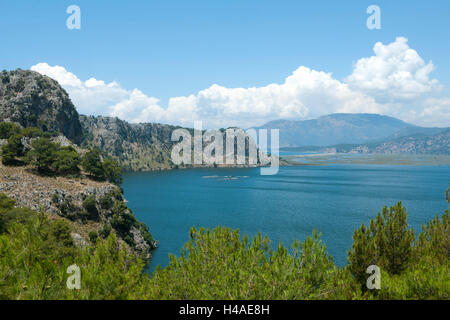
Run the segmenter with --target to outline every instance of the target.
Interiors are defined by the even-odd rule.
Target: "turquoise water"
[[[403,166],[381,165],[330,165],[322,166],[282,167],[276,176],[260,176],[258,168],[240,169],[197,169],[150,173],[130,173],[125,175],[122,187],[129,206],[140,220],[148,224],[153,235],[159,242],[159,248],[154,251],[150,267],[151,271],[158,265],[167,266],[169,252],[178,255],[182,246],[188,239],[190,226],[214,227],[220,225],[240,229],[242,233],[254,235],[259,231],[269,236],[275,246],[280,241],[289,246],[294,239],[302,240],[316,228],[321,231],[329,252],[339,266],[346,265],[347,250],[351,247],[353,230],[373,218],[384,205],[392,205],[399,201],[403,202],[409,213],[409,223],[418,231],[421,225],[439,213],[443,213],[448,206],[445,200],[445,192],[450,181],[450,166]]]

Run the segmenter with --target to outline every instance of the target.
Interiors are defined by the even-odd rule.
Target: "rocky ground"
[[[27,167],[6,167],[0,163],[0,192],[15,200],[18,207],[28,207],[34,210],[46,212],[51,219],[65,219],[71,224],[73,230],[72,236],[76,244],[83,246],[90,243],[89,234],[92,231],[99,232],[106,223],[107,225],[112,214],[112,209],[104,210],[99,204],[100,198],[106,194],[116,192],[120,192],[118,187],[110,183],[94,181],[86,178],[76,178],[72,179],[61,177],[51,177],[39,175],[32,171],[32,169]],[[150,251],[156,244],[148,244],[143,238],[140,231],[133,227],[130,231],[130,235],[133,239],[135,246],[130,246],[123,241],[118,234],[119,242],[130,250],[146,257],[150,259]],[[93,196],[96,200],[98,211],[98,217],[95,219],[79,219],[78,215],[82,216],[83,210],[83,202],[88,196]]]

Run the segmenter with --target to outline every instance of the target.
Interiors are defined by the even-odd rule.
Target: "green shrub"
[[[109,193],[106,194],[100,198],[99,202],[102,209],[107,210],[111,209],[113,206],[113,199],[111,194]]]
[[[120,185],[121,184],[123,180],[122,175],[122,169],[117,161],[113,159],[105,159],[102,165],[103,166],[104,176],[107,181]]]
[[[192,229],[190,233],[190,240],[184,247],[179,258],[171,255],[169,265],[165,269],[157,268],[153,275],[148,298],[153,297],[167,299],[240,299],[248,300],[261,299],[320,299],[335,298],[342,293],[342,288],[335,285],[341,279],[347,275],[339,272],[326,252],[325,246],[320,240],[320,235],[315,233],[303,242],[294,242],[292,248],[292,254],[280,243],[276,251],[270,250],[270,239],[259,234],[250,242],[247,236],[241,238],[238,230],[232,230],[228,228],[215,228],[214,230]],[[352,278],[347,276],[346,281],[351,282]]]
[[[441,217],[437,216],[425,225],[422,226],[422,231],[419,235],[414,247],[414,257],[419,260],[423,257],[426,256],[431,259],[436,260],[441,264],[448,262],[450,257],[450,212],[447,210]]]
[[[25,137],[32,138],[36,138],[43,137],[44,134],[41,129],[34,127],[27,127],[22,130],[22,135]],[[48,138],[50,138],[49,136]]]
[[[449,270],[450,266],[448,260],[442,264],[436,260],[429,257],[422,257],[419,261],[399,275],[391,275],[386,272],[382,272],[381,279],[381,288],[377,294],[377,298],[382,299],[397,300],[399,299],[404,300],[408,299],[419,300],[429,300],[431,299],[450,300],[450,279]]]
[[[14,123],[8,122],[0,122],[0,139],[8,139],[12,136],[21,133],[22,129],[20,126]]]
[[[102,228],[99,232],[99,235],[104,239],[106,239],[110,234],[112,230],[111,226],[110,225],[105,223]]]
[[[69,146],[67,147],[63,147],[58,150],[54,155],[54,159],[52,164],[52,168],[56,171],[55,172],[61,175],[73,175],[78,174],[80,170],[79,171],[80,158],[76,150],[73,147]]]
[[[0,193],[0,234],[6,232],[13,223],[22,223],[28,219],[33,213],[30,209],[26,208],[15,208],[15,200],[11,199],[5,195]]]
[[[12,165],[18,165],[23,163],[17,158],[24,156],[23,155],[23,151],[24,147],[21,140],[22,139],[22,135],[18,134],[13,134],[8,140],[7,144],[2,147],[2,163],[7,166]]]
[[[92,176],[97,179],[103,179],[105,178],[104,171],[102,164],[100,153],[97,149],[95,149],[88,151],[83,157],[81,163],[83,170]]]
[[[122,235],[126,235],[130,232],[131,227],[137,225],[137,220],[127,207],[124,202],[116,200],[113,206],[113,215],[111,219],[111,226]]]
[[[112,195],[116,200],[123,201],[123,192],[122,188],[119,187],[117,188],[112,191]]]
[[[102,158],[100,153],[96,148],[87,152],[82,159],[81,164],[85,172],[86,172],[94,178],[100,180],[106,180],[110,182],[114,183],[118,185],[122,183],[122,169],[119,164],[116,160],[111,158],[107,158],[102,161]]]
[[[5,137],[12,132],[20,132],[13,135],[9,136],[7,144],[2,147],[2,163],[5,165],[19,165],[25,163],[35,166],[40,173],[54,173],[66,176],[75,176],[79,174],[80,158],[77,151],[71,146],[61,147],[58,143],[53,143],[50,139],[54,134],[48,132],[44,133],[39,129],[34,127],[29,127],[24,129],[9,123],[5,123],[0,129]],[[25,158],[19,159],[24,156],[24,147],[21,140],[25,137],[31,139],[31,149],[27,153]]]
[[[60,215],[72,221],[74,221],[78,220],[83,217],[83,211],[71,201],[67,198],[62,201],[59,200],[61,200],[55,193],[52,197],[52,201],[56,202],[56,206],[60,211]]]
[[[33,140],[31,144],[32,148],[27,154],[27,162],[36,167],[40,173],[49,173],[52,167],[56,157],[56,154],[60,147],[58,144],[52,142],[47,138],[38,138],[40,139]]]
[[[97,242],[98,236],[97,232],[93,231],[89,232],[89,238],[91,242],[91,243],[95,244]]]
[[[0,210],[10,210],[14,208],[16,201],[12,199],[1,193],[0,194]]]
[[[96,204],[96,200],[94,196],[90,195],[91,196],[86,197],[82,204],[83,207],[87,213],[87,217],[91,219],[96,219],[98,216],[98,212]]]
[[[92,195],[88,195],[90,196],[86,197],[82,204],[84,209],[89,212],[92,213],[93,213],[97,210],[96,205],[96,201],[94,196]]]
[[[145,240],[149,245],[153,245],[154,244],[154,240],[152,234],[149,232],[149,228],[146,224],[142,222],[138,222],[137,226],[137,230],[138,229]]]
[[[124,236],[123,240],[129,245],[133,247],[135,244],[135,243],[132,237],[128,234],[129,235]]]

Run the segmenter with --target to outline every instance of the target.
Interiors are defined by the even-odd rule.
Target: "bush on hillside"
[[[81,163],[83,170],[92,176],[98,179],[104,179],[104,172],[102,164],[101,154],[100,153],[97,149],[95,149],[88,151],[83,157]]]
[[[19,134],[14,134],[8,138],[7,144],[5,144],[2,148],[2,163],[7,166],[16,165],[20,165],[22,162],[19,158],[23,156],[23,149],[24,147],[22,143],[22,136]]]
[[[118,185],[122,183],[122,169],[117,161],[111,158],[107,158],[102,161],[102,157],[100,153],[97,149],[93,149],[86,153],[82,159],[81,164],[85,172],[86,172],[93,177],[98,180],[106,180],[110,182],[114,183]]]
[[[47,173],[51,172],[50,168],[52,168],[56,158],[56,154],[60,147],[58,144],[53,143],[50,139],[46,138],[38,138],[40,139],[33,140],[31,144],[32,148],[27,154],[27,163],[31,164],[37,168],[38,172],[43,173]]]
[[[79,166],[80,162],[80,158],[76,150],[70,146],[62,147],[56,152],[54,156],[54,160],[52,164],[53,169],[57,174],[66,176],[71,175],[77,175],[80,171]]]
[[[16,134],[20,134],[22,130],[22,128],[18,125],[14,123],[8,122],[0,122],[0,139],[8,139],[12,136]]]

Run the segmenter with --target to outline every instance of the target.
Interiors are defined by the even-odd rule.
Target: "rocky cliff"
[[[8,72],[4,71],[0,73],[0,120],[3,121],[15,122],[23,127],[38,127],[45,131],[50,131],[59,132],[63,134],[72,141],[77,144],[82,141],[82,128],[79,120],[79,116],[66,91],[54,80],[37,72],[22,70],[17,70]]]
[[[118,118],[99,116],[98,117],[81,115],[80,119],[83,129],[83,140],[82,145],[86,147],[94,147],[98,148],[109,155],[117,158],[124,169],[128,171],[146,171],[170,169],[177,167],[171,162],[171,152],[173,145],[178,142],[171,142],[172,131],[181,127],[152,123],[147,123],[131,124]],[[239,167],[246,167],[250,166],[247,161],[245,165],[229,165],[223,164],[218,167],[234,166]],[[226,150],[226,135],[223,131],[223,150]],[[201,165],[191,165],[194,167],[200,166],[205,167],[213,167],[214,165],[205,163]],[[247,140],[245,147],[245,155],[249,155],[248,144]],[[193,129],[187,127],[186,129],[193,135]],[[203,149],[210,143],[203,141]],[[237,141],[236,139],[234,151],[236,152],[237,146]]]
[[[176,127],[166,125],[150,123],[132,124],[117,118],[97,116],[99,117],[81,115],[80,119],[83,130],[83,140],[82,145],[92,147],[96,147],[110,155],[116,157],[119,161],[124,169],[128,171],[146,171],[171,168],[170,155],[173,143],[171,141],[171,133]]]
[[[170,150],[171,146],[170,135],[174,127],[167,125],[149,123],[141,124],[131,124],[118,118],[104,117],[80,116],[65,90],[54,80],[37,72],[20,69],[8,72],[4,71],[0,73],[0,121],[14,122],[24,127],[37,127],[46,132],[59,132],[78,145],[97,147],[103,152],[118,159],[125,170],[133,171],[161,169],[170,168]]]

